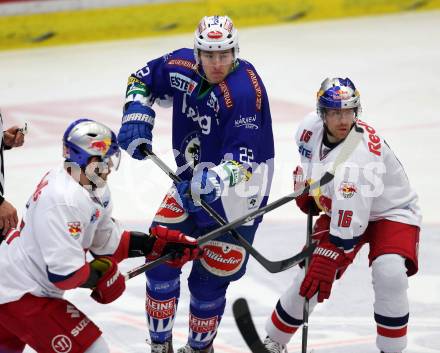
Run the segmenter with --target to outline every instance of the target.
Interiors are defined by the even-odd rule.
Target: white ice
[[[293,25],[289,24],[240,30],[241,56],[251,61],[262,76],[270,98],[276,145],[276,170],[271,197],[272,201],[291,192],[291,171],[298,161],[293,135],[298,122],[305,113],[314,109],[315,93],[322,79],[328,76],[348,76],[355,82],[361,93],[364,119],[380,130],[404,165],[413,187],[418,192],[424,217],[420,248],[420,272],[410,279],[409,295],[411,307],[408,353],[440,353],[440,293],[439,254],[438,187],[440,132],[439,98],[440,94],[440,12],[427,12]],[[177,48],[193,45],[190,34],[174,37],[121,41],[41,49],[0,52],[0,101],[5,127],[29,122],[29,131],[25,147],[6,152],[6,196],[21,212],[27,199],[44,173],[61,162],[61,136],[68,123],[77,117],[89,117],[105,122],[116,130],[119,126],[127,76],[150,59]],[[320,306],[310,319],[309,346],[316,352],[377,352],[375,345],[375,327],[372,310],[373,295],[365,248],[342,280],[335,287],[331,300]],[[130,280],[124,297],[104,307],[89,299],[86,289],[67,292],[65,296],[84,311],[101,327],[113,353],[133,353],[148,352],[144,314],[144,276]],[[120,170],[110,177],[115,204],[114,216],[137,229],[146,229],[170,182],[152,162],[137,162],[124,155]],[[260,335],[264,336],[264,323],[282,292],[294,276],[296,268],[276,275],[267,273],[259,264],[251,259],[246,277],[231,285],[228,295],[229,303],[241,296],[248,298]],[[284,258],[300,250],[305,239],[305,217],[291,203],[267,215],[259,231],[255,245],[271,259]],[[235,326],[228,305],[215,344],[216,352],[237,353],[249,352]],[[173,165],[171,149],[170,111],[158,108],[154,134],[154,151],[169,164]],[[188,296],[183,276],[183,290],[174,334],[175,348],[186,341]],[[289,346],[289,352],[300,352],[300,335],[299,331]],[[127,261],[121,268],[126,271],[143,261],[139,259]]]

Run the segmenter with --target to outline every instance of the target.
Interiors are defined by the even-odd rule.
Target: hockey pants
[[[374,308],[374,316],[377,326],[377,347],[384,352],[401,352],[407,345],[406,333],[409,315],[409,306],[407,297],[408,279],[406,272],[405,260],[402,256],[394,254],[385,254],[375,259],[372,264],[372,281],[375,295]],[[299,289],[305,274],[303,269],[301,269],[290,287],[283,293],[266,325],[267,334],[274,340],[283,344],[287,344],[303,322],[303,313],[304,297],[299,295]],[[310,301],[309,309],[311,314],[317,303],[317,294]]]
[[[248,255],[244,249],[234,239],[230,234],[224,234],[204,246],[204,254],[202,259],[194,261],[185,266],[192,266],[188,281],[190,296],[189,326],[188,342],[193,349],[202,349],[207,347],[213,342],[225,308],[226,302],[225,295],[230,282],[237,280],[245,273]],[[180,279],[181,269],[171,267],[165,264],[157,267],[147,272],[146,299],[146,314],[151,340],[155,342],[163,342],[171,339],[175,316],[180,295]],[[196,238],[213,229],[199,229],[195,224],[191,216],[182,221],[177,223],[155,222],[151,225],[161,224],[172,229],[176,229]],[[252,244],[258,225],[252,226],[242,226],[236,230]]]

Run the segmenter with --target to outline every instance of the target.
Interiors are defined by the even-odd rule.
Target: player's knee
[[[199,277],[191,274],[188,280],[188,287],[191,295],[201,300],[211,300],[217,298],[224,297],[230,282],[226,281],[219,277],[209,274],[207,276]]]
[[[101,336],[83,353],[110,353],[110,350],[106,342],[102,336]]]
[[[180,289],[180,282],[179,277],[167,280],[158,280],[151,278],[147,277],[146,288],[147,292],[160,293],[164,294],[175,293],[179,291]]]
[[[402,256],[395,254],[386,254],[375,259],[372,264],[372,269],[373,285],[376,292],[379,288],[382,292],[391,293],[396,293],[404,291],[408,288],[408,278],[406,274],[405,260]]]

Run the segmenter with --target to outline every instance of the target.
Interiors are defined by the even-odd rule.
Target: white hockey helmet
[[[233,49],[234,63],[238,56],[239,52],[238,37],[238,32],[234,26],[232,20],[227,16],[204,16],[201,20],[194,34],[194,56],[197,64],[199,64],[199,50],[210,51],[219,51]]]

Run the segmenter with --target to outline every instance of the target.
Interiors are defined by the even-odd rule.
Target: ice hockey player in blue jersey
[[[145,66],[129,77],[121,129],[118,136],[119,144],[135,159],[144,159],[143,147],[152,148],[152,133],[156,114],[152,108],[155,102],[162,106],[173,106],[172,142],[178,174],[184,181],[172,186],[162,203],[153,220],[153,225],[161,224],[197,237],[219,226],[199,205],[200,198],[210,204],[221,216],[230,221],[266,204],[269,193],[273,171],[274,148],[270,108],[264,85],[252,64],[239,58],[238,34],[230,18],[226,16],[212,16],[201,19],[194,35],[194,49],[183,48],[148,62]],[[227,233],[204,246],[204,255],[200,260],[194,261],[188,281],[191,296],[189,312],[189,332],[187,345],[178,349],[178,353],[213,352],[213,344],[226,304],[225,294],[230,282],[237,280],[244,275],[248,256],[244,249]],[[147,272],[146,299],[146,313],[152,345],[151,351],[155,353],[173,353],[172,332],[180,291],[180,279],[181,269],[163,265]],[[261,217],[237,229],[249,242],[253,241]]]

